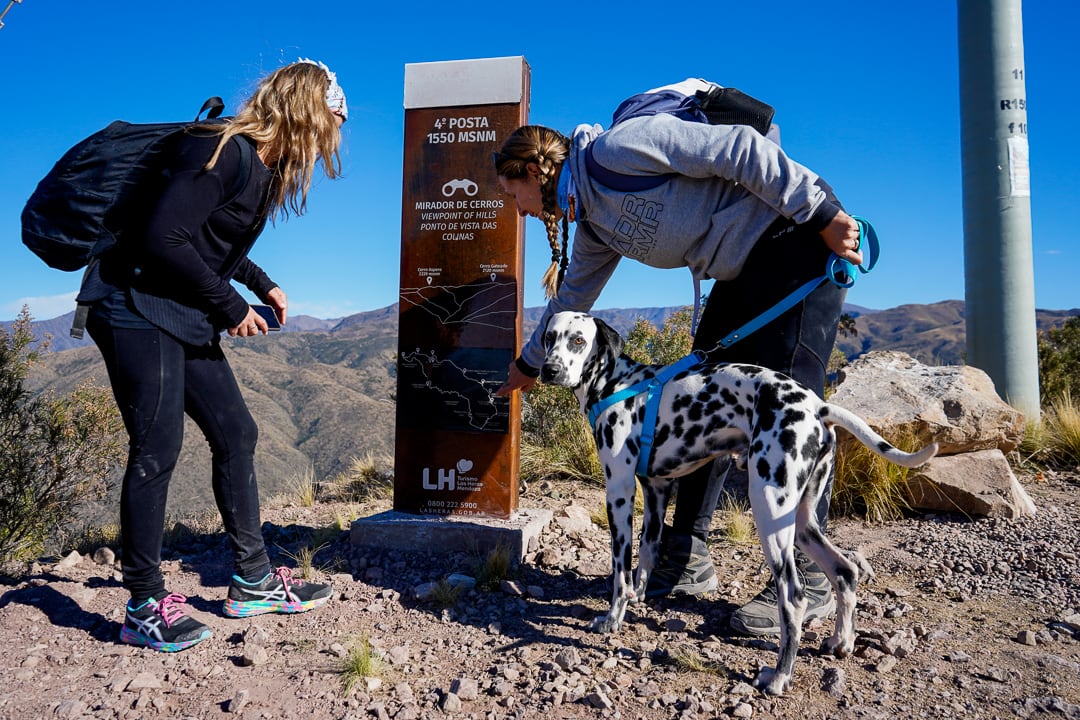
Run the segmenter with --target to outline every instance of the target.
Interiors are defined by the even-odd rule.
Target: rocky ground
[[[808,626],[792,690],[783,698],[766,698],[749,685],[761,665],[775,663],[775,639],[745,639],[729,632],[726,619],[767,580],[756,544],[736,544],[717,533],[711,546],[722,589],[706,599],[665,600],[631,607],[623,631],[612,637],[588,632],[589,620],[606,609],[604,577],[610,566],[606,529],[572,520],[602,508],[602,490],[568,484],[534,487],[522,495],[521,507],[545,507],[569,516],[549,527],[518,572],[494,588],[465,591],[450,608],[444,594],[419,600],[416,593],[454,573],[477,576],[477,557],[420,552],[353,550],[345,533],[315,556],[316,575],[333,582],[336,596],[327,606],[305,615],[226,619],[220,611],[229,574],[221,535],[199,534],[167,553],[169,589],[187,595],[194,614],[213,628],[213,638],[182,653],[167,655],[118,643],[125,594],[112,566],[78,555],[0,573],[0,718],[396,718],[833,718],[1080,718],[1080,477],[1080,472],[1020,477],[1039,509],[1036,517],[1009,521],[944,517],[914,518],[872,526],[851,520],[835,521],[831,533],[839,546],[861,551],[876,569],[877,579],[859,590],[857,653],[844,660],[820,656],[815,648],[831,628],[819,621]],[[319,506],[269,508],[264,515],[270,545],[286,564],[342,511],[361,517],[386,507]],[[382,667],[346,689],[342,670],[353,649],[373,645]]]

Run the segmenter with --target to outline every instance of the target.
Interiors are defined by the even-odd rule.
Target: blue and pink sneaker
[[[293,577],[290,570],[284,567],[278,567],[257,583],[248,583],[234,575],[230,583],[227,600],[224,605],[224,614],[229,617],[237,618],[269,613],[278,613],[287,614],[305,612],[325,604],[331,598],[332,586],[308,582]]]
[[[125,643],[140,646],[144,646],[160,652],[175,652],[183,650],[211,637],[211,631],[209,627],[188,615],[184,607],[187,597],[174,593],[169,594],[159,601],[152,597],[133,609],[129,603],[126,609],[125,620],[120,633],[120,640]]]

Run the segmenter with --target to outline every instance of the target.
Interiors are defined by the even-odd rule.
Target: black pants
[[[846,291],[829,282],[822,284],[801,302],[773,321],[727,348],[718,346],[717,341],[770,308],[806,282],[823,274],[829,252],[819,233],[807,230],[782,218],[772,225],[754,247],[739,276],[733,280],[714,283],[695,334],[694,349],[707,350],[710,361],[752,363],[785,373],[823,397],[827,364],[833,347]],[[672,530],[680,534],[691,534],[706,539],[730,463],[727,457],[678,480]],[[825,529],[833,481],[830,474],[817,512],[820,526]]]
[[[166,592],[160,564],[168,488],[182,445],[185,412],[192,418],[204,434],[212,452],[211,478],[214,496],[232,547],[235,570],[240,577],[251,577],[270,566],[262,535],[254,462],[258,431],[218,341],[204,347],[189,346],[158,330],[114,327],[91,314],[88,329],[103,356],[114,394],[129,436],[129,454],[121,492],[122,565],[124,585],[137,601]]]

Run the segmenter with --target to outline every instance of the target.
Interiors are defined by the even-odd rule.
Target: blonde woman
[[[543,280],[550,301],[535,330],[510,368],[499,395],[533,387],[544,359],[543,334],[548,320],[556,311],[589,311],[624,256],[657,268],[689,268],[695,280],[715,280],[694,338],[694,349],[706,351],[713,362],[750,362],[788,374],[822,396],[826,366],[835,339],[845,291],[830,283],[822,284],[797,305],[725,350],[717,341],[769,309],[805,283],[822,275],[830,252],[859,264],[859,226],[845,211],[822,178],[788,157],[778,144],[746,125],[713,125],[660,114],[627,120],[606,131],[595,125],[579,125],[569,138],[545,126],[525,126],[513,131],[493,160],[503,191],[514,200],[520,215],[537,217],[545,223],[553,259]],[[718,584],[706,542],[712,518],[728,469],[726,459],[679,480],[672,524],[663,530],[660,563],[649,581],[646,596],[698,595],[714,590]],[[773,583],[732,615],[732,628],[747,634],[774,634],[780,632]],[[825,616],[836,608],[828,581],[819,567],[800,557],[799,573],[808,602],[806,619]],[[631,176],[664,176],[664,180],[630,192],[611,189],[590,174],[587,150],[606,171]],[[702,80],[692,79],[669,87],[689,96],[714,86]],[[831,477],[818,512],[819,527],[826,527]],[[568,222],[576,223],[572,252],[567,256]]]
[[[331,179],[340,176],[340,127],[347,117],[345,97],[332,72],[323,64],[305,60],[281,68],[266,76],[236,116],[222,124],[207,124],[183,135],[163,153],[163,184],[149,203],[144,232],[124,238],[84,284],[79,300],[93,302],[86,327],[102,354],[131,444],[121,491],[122,581],[131,595],[120,637],[123,642],[168,652],[184,649],[210,637],[210,628],[189,614],[184,596],[168,592],[160,567],[167,490],[181,447],[185,412],[205,435],[212,452],[211,487],[231,545],[234,570],[223,612],[228,616],[303,612],[327,602],[331,587],[294,579],[286,568],[272,569],[262,536],[254,460],[258,428],[246,406],[220,344],[220,332],[245,337],[267,332],[269,326],[232,285],[235,279],[272,308],[280,323],[287,321],[287,295],[247,256],[269,218],[303,214],[316,165]]]

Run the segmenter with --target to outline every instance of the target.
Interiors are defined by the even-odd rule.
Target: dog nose
[[[546,362],[541,368],[540,377],[541,381],[545,383],[550,383],[555,380],[559,373],[558,366]]]

